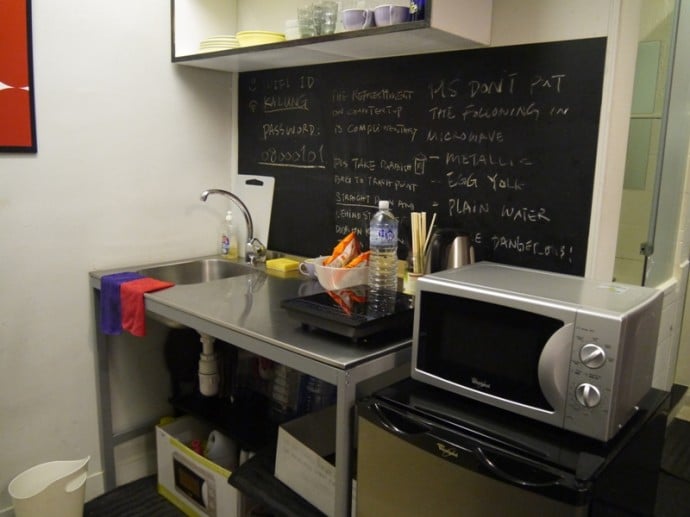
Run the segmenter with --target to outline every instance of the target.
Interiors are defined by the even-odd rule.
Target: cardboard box
[[[281,425],[278,432],[275,468],[275,476],[326,515],[333,516],[335,496],[335,466],[326,459],[335,453],[335,440],[336,418],[335,406],[330,406],[322,410],[311,413]],[[356,481],[352,480],[352,515],[356,508]]]
[[[158,481],[158,493],[170,501],[188,516],[221,517],[238,517],[243,515],[243,499],[241,494],[227,482],[231,472],[190,449],[187,445],[196,439],[205,442],[213,430],[211,426],[190,416],[183,416],[163,426],[156,426],[156,438]]]

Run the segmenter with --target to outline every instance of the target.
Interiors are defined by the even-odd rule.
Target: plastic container
[[[53,517],[81,517],[83,513],[87,467],[90,456],[82,459],[67,461],[53,461],[37,465],[16,476],[9,484],[8,491],[13,501],[15,517],[34,517],[38,516]]]
[[[323,260],[327,257],[322,257],[314,262],[314,270],[320,285],[327,290],[338,290],[368,283],[368,272],[370,267],[365,265],[361,265],[351,268],[339,268],[323,266]]]
[[[397,256],[398,222],[389,208],[389,201],[379,201],[379,209],[370,221],[370,232],[369,236],[370,246],[368,281],[370,291],[388,290],[393,291],[397,290]]]
[[[224,257],[230,259],[236,259],[238,256],[238,246],[237,237],[234,231],[232,220],[232,212],[228,209],[225,219],[222,231],[221,230],[220,249],[220,254]]]

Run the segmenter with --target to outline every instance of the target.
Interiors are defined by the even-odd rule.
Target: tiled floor
[[[669,428],[666,444],[665,455],[659,482],[656,507],[654,517],[690,517],[690,422],[676,420]],[[150,476],[121,487],[87,503],[84,510],[84,517],[151,517],[178,517],[184,514],[156,492],[156,476]]]

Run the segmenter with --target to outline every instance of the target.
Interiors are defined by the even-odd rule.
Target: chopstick
[[[411,217],[412,257],[412,268],[414,273],[418,273],[419,263],[418,265],[419,257],[419,213],[415,212],[411,212]]]
[[[425,257],[428,249],[428,247],[430,240],[431,235],[433,231],[436,219],[437,214],[435,213],[434,213],[430,224],[427,236],[424,243],[423,250],[422,250]]]

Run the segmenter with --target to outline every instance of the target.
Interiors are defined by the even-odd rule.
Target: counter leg
[[[349,517],[351,513],[352,450],[352,432],[354,424],[353,410],[356,396],[356,387],[352,380],[349,372],[345,371],[338,375],[337,391],[335,451],[336,455],[335,476],[335,517]]]
[[[100,436],[101,458],[104,480],[104,491],[108,492],[116,487],[116,480],[114,450],[115,443],[114,439],[111,406],[111,401],[109,369],[109,348],[108,337],[100,331],[100,291],[94,288],[94,301],[96,328],[96,347],[98,398],[98,405],[100,425]]]

